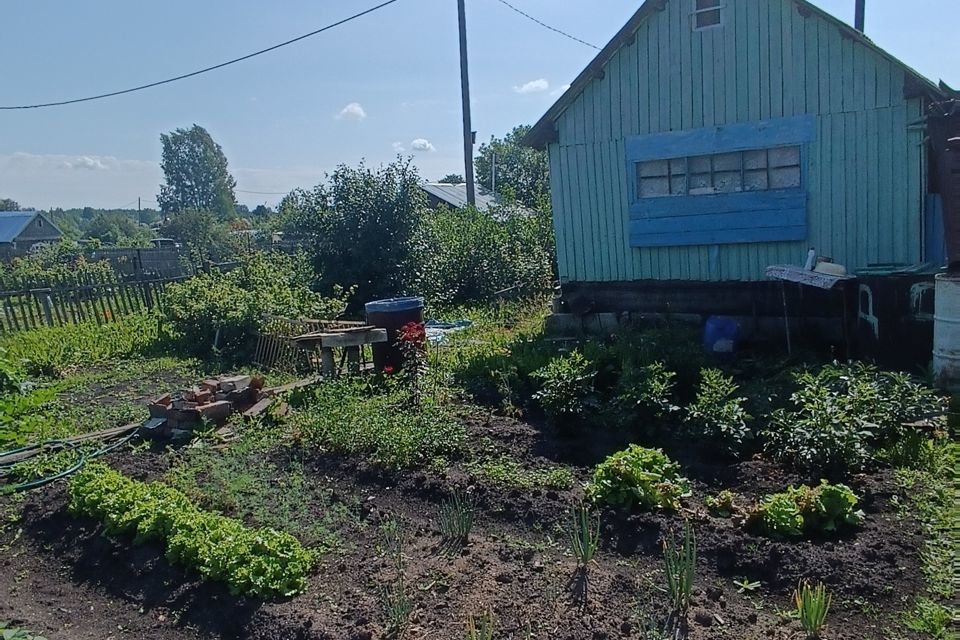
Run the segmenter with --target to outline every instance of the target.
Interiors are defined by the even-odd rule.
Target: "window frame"
[[[722,0],[715,0],[717,5],[706,8],[697,8],[698,0],[691,0],[692,8],[690,15],[691,23],[691,27],[694,32],[700,32],[723,27],[725,22],[724,18],[726,3]],[[700,16],[716,12],[718,16],[718,20],[715,24],[701,25],[698,23]]]
[[[809,147],[816,137],[817,123],[816,115],[799,116],[674,132],[668,132],[628,137],[625,142],[630,243],[634,247],[705,245],[806,240],[807,222]],[[730,153],[764,150],[765,173],[770,180],[770,149],[798,146],[800,158],[800,183],[798,187],[777,188],[761,190],[696,194],[676,195],[641,197],[639,163],[647,161],[668,161],[682,157],[711,156],[709,167],[714,167],[713,156]],[[741,155],[741,168],[745,167],[747,154]]]

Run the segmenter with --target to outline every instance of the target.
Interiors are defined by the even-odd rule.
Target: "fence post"
[[[51,305],[51,297],[52,289],[48,288],[44,288],[42,289],[33,289],[31,292],[40,303],[42,308],[44,318],[46,325],[51,327],[55,325]]]

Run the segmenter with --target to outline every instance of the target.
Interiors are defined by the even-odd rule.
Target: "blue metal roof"
[[[11,243],[15,241],[20,234],[32,221],[39,214],[35,211],[0,211],[0,243]]]

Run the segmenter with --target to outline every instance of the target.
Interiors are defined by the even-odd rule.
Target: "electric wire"
[[[574,41],[599,51],[601,47],[597,46],[543,22],[515,6],[506,0],[499,0],[497,1],[509,8],[520,15],[547,29]]]
[[[122,90],[80,98],[44,103],[10,106],[0,106],[0,110],[18,110],[35,109],[67,105],[97,100],[131,93],[171,83],[206,73],[232,65],[281,48],[340,26],[381,9],[398,1],[399,0],[387,0],[380,4],[331,24],[289,40],[249,54],[222,63],[170,78]]]
[[[273,192],[251,191],[247,190],[235,189],[235,192],[240,193],[258,195],[286,195],[290,192]]]

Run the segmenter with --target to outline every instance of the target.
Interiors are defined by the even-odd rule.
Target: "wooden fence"
[[[56,326],[86,322],[107,323],[128,314],[152,309],[160,305],[166,285],[184,279],[180,277],[148,280],[122,281],[114,277],[105,277],[99,280],[46,287],[41,286],[21,289],[16,291],[0,291],[0,332],[9,332],[25,330],[46,326]]]

